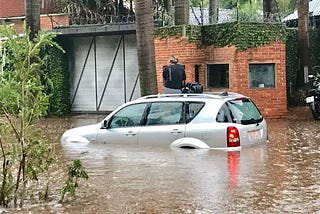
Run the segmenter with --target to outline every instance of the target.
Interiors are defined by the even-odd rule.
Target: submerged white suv
[[[265,120],[256,106],[249,97],[236,93],[225,92],[221,93],[185,94],[165,94],[153,95],[142,97],[124,104],[108,115],[104,120],[97,124],[75,128],[66,131],[61,138],[61,143],[76,143],[80,142],[85,143],[96,142],[110,144],[134,144],[140,146],[149,145],[154,146],[163,145],[181,148],[240,148],[243,146],[267,142],[267,125]]]

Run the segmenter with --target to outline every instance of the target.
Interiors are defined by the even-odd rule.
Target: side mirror
[[[101,129],[107,129],[108,123],[108,121],[106,120],[104,120],[101,126]]]

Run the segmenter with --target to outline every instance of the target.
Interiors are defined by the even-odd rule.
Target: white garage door
[[[88,112],[111,111],[125,102],[140,97],[140,85],[138,75],[138,65],[136,41],[136,34],[126,34],[124,35],[109,35],[90,37],[77,37],[70,39],[70,44],[72,48],[69,49],[70,55],[69,65],[70,77],[70,91],[71,95],[72,111],[81,112]]]

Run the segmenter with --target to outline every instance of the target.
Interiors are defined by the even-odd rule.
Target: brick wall
[[[26,0],[0,0],[0,17],[7,17],[20,16],[24,16],[25,11],[24,10],[24,1]]]
[[[42,15],[40,20],[41,30],[49,30],[53,28],[53,27],[60,26],[68,26],[69,24],[69,19],[67,15],[63,15],[55,14],[57,15],[52,15],[48,14],[50,15]]]
[[[179,63],[185,65],[187,78],[187,82],[193,82],[195,79],[194,69],[195,71],[195,65],[200,65],[199,74],[199,81],[204,87],[204,91],[214,91],[206,87],[206,64],[229,64],[229,89],[214,90],[215,91],[228,91],[237,92],[251,97],[261,111],[264,117],[269,118],[280,118],[285,117],[287,110],[286,81],[286,62],[285,43],[276,42],[269,45],[237,53],[234,47],[215,48],[213,47],[197,48],[196,43],[189,43],[186,38],[177,38],[161,39],[155,38],[155,44],[156,64],[158,88],[159,93],[163,92],[162,67],[168,64],[169,55],[175,54],[179,59]],[[275,70],[276,74],[275,81],[275,88],[249,88],[248,72],[249,68],[249,63],[275,63]]]
[[[0,24],[14,24],[14,29],[19,33],[23,33],[23,24],[25,20],[25,0],[0,0]],[[41,11],[40,30],[49,30],[56,26],[68,26],[69,24],[68,16],[66,15],[54,14],[54,7],[52,2],[48,0],[41,0]]]
[[[25,12],[25,1],[27,0],[0,0],[0,18],[9,17],[17,17],[24,16]],[[52,1],[48,0],[42,0],[40,3],[41,9],[41,13],[43,14],[50,13],[54,13],[54,9]]]
[[[50,30],[54,27],[59,26],[68,26],[69,24],[69,19],[67,15],[61,15],[57,14],[53,15],[48,14],[50,15],[41,15],[40,20],[40,29],[43,30]],[[13,28],[19,33],[24,33],[23,26],[25,19],[26,18],[22,17],[20,18],[14,18],[3,21],[2,23],[0,21],[0,24],[9,24],[13,24]]]

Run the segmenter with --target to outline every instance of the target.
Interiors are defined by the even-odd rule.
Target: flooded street
[[[10,213],[126,213],[191,213],[200,214],[223,213],[320,213],[320,121],[314,121],[308,108],[300,107],[289,110],[287,119],[275,120],[268,120],[269,144],[248,148],[244,148],[239,151],[203,150],[182,150],[178,149],[129,146],[113,146],[104,144],[68,145],[61,145],[59,139],[64,130],[74,127],[99,122],[103,117],[95,115],[81,115],[65,119],[47,119],[42,126],[48,133],[47,138],[53,142],[58,161],[51,173],[54,181],[51,187],[52,195],[52,202],[27,207],[22,210],[6,210]],[[89,179],[81,181],[78,189],[76,199],[69,197],[61,204],[57,202],[59,198],[57,193],[64,183],[66,166],[77,158],[81,160],[89,175]]]

